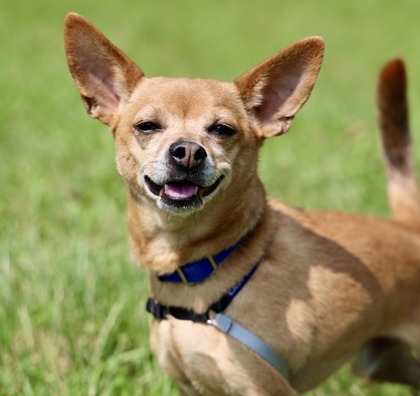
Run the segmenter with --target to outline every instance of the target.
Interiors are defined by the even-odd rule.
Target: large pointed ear
[[[84,103],[86,109],[90,116],[98,119],[105,124],[111,125],[119,105],[127,101],[137,83],[144,74],[126,55],[115,46],[93,25],[81,16],[75,13],[71,13],[66,16],[65,23],[64,38],[66,55],[69,68]]]
[[[260,124],[262,137],[266,138],[287,132],[295,115],[307,100],[314,85],[321,66],[324,49],[323,39],[317,37],[309,37],[288,47],[237,78],[234,82],[238,89],[248,111],[254,115]]]

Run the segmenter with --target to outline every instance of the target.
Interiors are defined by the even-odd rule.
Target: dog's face
[[[239,94],[233,85],[209,80],[192,80],[155,78],[149,79],[143,78],[130,98],[115,134],[117,153],[117,167],[124,178],[138,195],[146,196],[155,202],[159,208],[174,214],[187,214],[200,209],[216,195],[229,193],[233,172],[248,167],[247,172],[253,174],[256,161],[255,156],[255,148],[259,146],[259,138],[254,134]],[[241,179],[245,181],[247,175],[236,175]]]
[[[65,34],[66,54],[70,70],[77,85],[88,113],[111,127],[115,137],[118,169],[137,199],[151,203],[158,209],[176,215],[189,215],[216,201],[220,201],[237,194],[256,174],[258,149],[265,138],[281,134],[288,130],[294,116],[308,98],[320,68],[323,52],[323,41],[318,38],[309,38],[291,46],[242,75],[232,83],[198,79],[145,78],[143,73],[130,59],[111,43],[92,25],[77,14],[69,14],[66,19]]]

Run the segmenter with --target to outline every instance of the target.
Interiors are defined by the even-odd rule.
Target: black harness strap
[[[191,310],[180,307],[164,305],[160,304],[157,300],[150,298],[147,300],[146,309],[149,312],[157,319],[162,320],[166,319],[170,315],[177,319],[183,320],[187,320],[200,323],[207,323],[214,326],[224,333],[228,334],[246,346],[269,363],[275,368],[287,379],[289,374],[287,363],[279,353],[258,337],[239,324],[228,317],[223,312],[229,305],[234,298],[247,283],[258,267],[258,262],[245,277],[227,292],[204,313],[198,314]],[[216,313],[214,318],[210,318],[210,312]]]
[[[246,284],[252,276],[258,267],[259,263],[256,263],[241,281],[236,284],[228,291],[204,313],[200,314],[195,313],[193,310],[189,310],[181,307],[160,304],[157,300],[150,298],[147,300],[146,307],[147,312],[151,313],[156,319],[166,319],[169,314],[179,320],[190,320],[194,322],[202,322],[200,323],[208,322],[210,319],[209,315],[211,311],[218,313],[223,312],[235,297]]]
[[[206,323],[209,319],[208,311],[202,314],[198,314],[191,310],[180,307],[169,306],[160,304],[156,299],[148,298],[146,305],[147,312],[151,313],[155,319],[166,319],[169,314],[177,319],[184,320],[190,320],[194,322]]]

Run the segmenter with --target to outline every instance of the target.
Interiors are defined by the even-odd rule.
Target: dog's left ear
[[[295,115],[304,104],[308,98],[314,85],[321,66],[324,50],[324,44],[322,38],[316,37],[309,37],[290,46],[238,77],[234,82],[239,90],[247,110],[255,116],[261,127],[261,133],[263,138],[279,135],[287,132]]]
[[[69,68],[74,80],[81,95],[82,100],[89,115],[110,126],[112,125],[120,105],[126,103],[138,82],[145,74],[120,50],[113,44],[92,24],[81,16],[75,13],[71,13],[66,16],[65,23],[64,38],[66,55]]]

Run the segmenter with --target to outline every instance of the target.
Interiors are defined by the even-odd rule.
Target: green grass
[[[187,1],[173,0],[103,2],[98,0],[65,2],[3,0],[0,12],[0,395],[173,395],[177,393],[151,356],[148,344],[149,317],[143,312],[147,289],[145,273],[129,262],[125,221],[125,189],[114,168],[113,141],[106,128],[86,116],[66,67],[62,45],[62,20],[67,11],[78,11],[94,22],[150,75],[199,76],[229,80],[290,43],[309,35],[322,35],[326,41],[326,55],[323,69],[314,93],[287,136],[267,142],[261,153],[260,172],[269,193],[295,205],[309,208],[354,211],[386,216],[385,180],[376,144],[373,99],[377,73],[385,61],[396,56],[403,56],[408,62],[413,130],[420,134],[420,117],[416,111],[420,101],[420,24],[420,2],[411,0],[355,0],[351,2],[300,0]],[[407,389],[395,386],[368,386],[350,375],[345,367],[324,384],[309,394],[313,396],[334,395],[402,396],[410,394]]]

